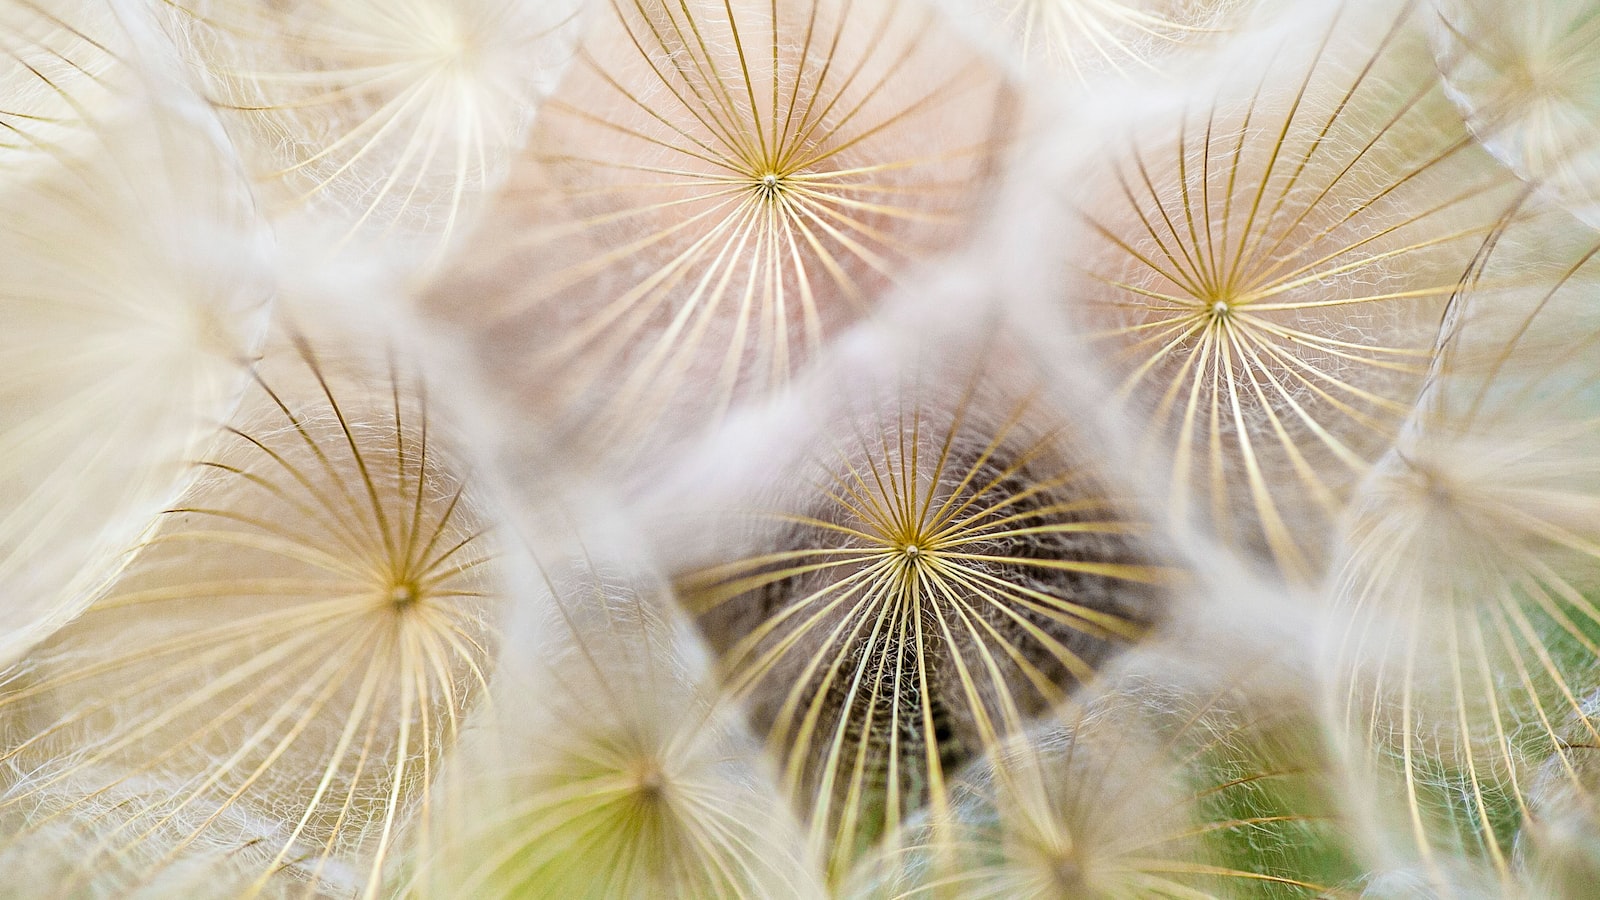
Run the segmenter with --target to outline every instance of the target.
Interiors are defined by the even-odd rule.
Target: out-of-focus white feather
[[[1423,863],[1463,848],[1506,880],[1515,874],[1519,830],[1538,832],[1587,815],[1600,793],[1590,757],[1600,738],[1594,695],[1600,688],[1600,609],[1594,601],[1600,555],[1600,395],[1593,375],[1600,367],[1600,292],[1594,246],[1575,252],[1540,233],[1585,234],[1566,214],[1514,226],[1474,270],[1470,288],[1461,294],[1439,365],[1396,447],[1376,465],[1353,504],[1348,539],[1332,590],[1345,622],[1334,641],[1332,714],[1349,730],[1353,764],[1392,780],[1373,800],[1400,828],[1402,846]]]
[[[6,0],[0,15],[26,24],[0,34],[0,70],[11,83],[33,76],[32,97],[54,109],[8,134],[27,141],[0,152],[0,353],[0,572],[0,658],[9,657],[70,615],[115,572],[129,548],[178,489],[191,460],[237,401],[245,381],[239,364],[257,351],[269,289],[264,246],[245,183],[202,106],[127,60],[137,49],[121,21],[96,4],[55,4],[51,11],[20,0]]]
[[[1474,132],[1493,153],[1589,225],[1600,229],[1600,6],[1585,0],[1433,0],[1435,48],[1446,85]]]
[[[1076,87],[1115,91],[1117,79],[1161,73],[1168,57],[1189,47],[1215,42],[1261,6],[1273,5],[1259,0],[960,0],[959,5],[1003,35],[1008,51],[1024,69],[1067,82]]]
[[[286,229],[319,232],[330,223],[336,247],[349,238],[389,235],[409,244],[389,264],[403,267],[435,259],[445,244],[470,229],[482,200],[496,189],[541,100],[570,59],[582,5],[571,0],[270,0],[152,0],[246,159],[261,194]]]

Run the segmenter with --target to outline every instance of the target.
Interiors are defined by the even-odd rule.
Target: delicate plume
[[[150,856],[150,874],[192,850],[234,845],[252,867],[253,891],[281,872],[312,890],[378,895],[378,879],[411,811],[422,808],[440,756],[456,739],[467,711],[486,691],[497,609],[485,520],[431,419],[420,384],[377,360],[321,354],[299,339],[274,345],[259,368],[247,402],[202,462],[200,479],[165,515],[111,591],[14,669],[0,701],[9,729],[3,758],[12,775],[0,809],[23,836],[117,796],[118,828],[103,831],[79,866],[83,879],[130,856]],[[247,840],[236,837],[244,822],[260,831]]]
[[[647,574],[580,559],[561,566],[547,583],[550,590],[508,641],[495,708],[442,784],[434,857],[425,857],[414,887],[421,896],[642,898],[649,897],[820,897],[797,827],[755,753],[755,744],[708,684],[702,656],[662,586]]]
[[[1336,701],[1362,761],[1394,775],[1402,805],[1392,811],[1425,867],[1454,849],[1479,856],[1505,880],[1514,868],[1513,848],[1534,853],[1543,827],[1568,828],[1600,794],[1587,757],[1600,742],[1594,699],[1600,687],[1600,611],[1591,599],[1600,552],[1600,474],[1593,451],[1600,432],[1593,372],[1600,359],[1594,253],[1590,248],[1562,271],[1531,279],[1520,263],[1487,256],[1472,291],[1461,296],[1449,345],[1414,421],[1359,496],[1348,554],[1336,589],[1351,622],[1341,642]],[[1507,268],[1538,287],[1505,288]]]
[[[350,232],[433,238],[442,244],[470,226],[479,203],[503,178],[509,156],[518,148],[537,104],[570,58],[580,4],[563,0],[306,0],[285,6],[265,0],[149,0],[160,9],[205,92],[221,112],[270,208],[281,213],[306,207]]]
[[[782,386],[831,334],[870,311],[877,296],[907,266],[951,245],[985,201],[984,187],[1007,130],[1010,92],[998,72],[955,40],[945,22],[916,0],[863,3],[827,0],[731,5],[705,0],[670,4],[615,0],[602,6],[572,71],[545,110],[487,236],[426,302],[427,309],[463,327],[488,378],[506,389],[517,415],[549,423],[566,445],[627,460],[724,411],[739,397]],[[654,428],[669,414],[679,417],[664,430]]]
[[[1114,649],[1137,638],[1160,611],[1158,584],[1167,577],[1090,470],[1076,462],[1070,436],[1024,378],[980,375],[971,362],[939,368],[845,404],[804,468],[783,478],[792,485],[753,518],[756,536],[746,554],[680,576],[682,597],[718,653],[728,690],[745,700],[799,805],[810,813],[812,844],[841,866],[923,804],[944,808],[948,780],[960,765],[1023,729],[1028,718],[1059,702]],[[928,384],[956,384],[954,397],[931,394]]]
[[[82,141],[92,135],[95,120],[113,109],[119,93],[130,88],[130,74],[122,56],[129,48],[109,6],[92,2],[57,4],[53,11],[22,0],[9,0],[0,6],[0,178],[9,184],[32,159],[57,157],[83,151]]]
[[[1413,16],[1359,4],[1307,29],[1252,37],[1233,47],[1253,60],[1223,86],[1116,141],[1081,209],[1089,234],[1080,277],[1067,300],[1114,376],[1114,393],[1142,423],[1153,467],[1168,474],[1172,516],[1199,518],[1231,545],[1268,556],[1291,578],[1313,576],[1327,556],[1328,534],[1353,485],[1391,441],[1422,384],[1444,308],[1473,256],[1514,197],[1501,170],[1475,148],[1437,84]]]
[[[258,882],[261,855],[257,848],[280,836],[287,826],[269,814],[255,814],[241,808],[181,802],[182,784],[124,769],[61,766],[36,770],[25,779],[38,809],[38,824],[10,837],[0,849],[0,866],[7,874],[7,897],[46,896],[118,900],[125,897],[152,900],[177,896],[215,900],[245,896],[272,898],[341,896],[339,892],[308,888],[287,871]],[[137,843],[110,854],[106,848],[126,832],[147,829],[152,809],[164,814],[158,828],[144,832]],[[205,838],[190,842],[190,834],[203,827]]]
[[[1600,8],[1593,3],[1564,0],[1434,0],[1436,46],[1445,82],[1472,129],[1498,157],[1593,227],[1600,227]]]
[[[1031,69],[1042,69],[1089,85],[1105,74],[1136,75],[1156,70],[1162,59],[1185,45],[1201,43],[1226,32],[1229,22],[1241,18],[1255,0],[966,0],[990,14],[1006,32],[1022,62]]]

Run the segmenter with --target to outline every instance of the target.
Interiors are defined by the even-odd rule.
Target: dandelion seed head
[[[837,878],[853,859],[922,804],[946,804],[945,785],[958,769],[1091,678],[1096,665],[1139,636],[1160,611],[1164,573],[1093,477],[1070,462],[1070,443],[1051,428],[1048,410],[983,380],[956,364],[954,378],[969,378],[963,400],[848,404],[799,475],[812,486],[755,518],[768,529],[747,554],[679,576],[680,593],[720,658],[726,687],[749,704],[754,728],[765,735],[797,806],[810,815],[810,841]]]
[[[464,325],[490,382],[508,387],[508,403],[555,432],[557,448],[579,448],[576,463],[635,466],[733,410],[784,389],[835,335],[864,318],[896,279],[973,232],[1012,126],[1015,89],[998,68],[964,45],[937,11],[914,0],[892,0],[875,8],[836,0],[791,0],[747,6],[693,0],[680,4],[614,4],[602,10],[573,69],[544,108],[480,245],[423,303],[428,311]]]
[[[286,867],[311,885],[339,891],[377,883],[398,843],[398,831],[414,803],[424,803],[441,756],[457,740],[470,710],[486,694],[496,636],[498,587],[484,514],[462,480],[443,428],[429,417],[420,383],[361,355],[321,357],[306,341],[279,336],[259,366],[247,401],[198,468],[202,476],[164,515],[112,590],[29,657],[29,676],[0,691],[0,710],[48,723],[38,734],[6,742],[0,755],[13,768],[59,764],[59,772],[0,798],[0,811],[25,806],[64,780],[86,783],[84,801],[128,790],[122,775],[164,779],[175,786],[154,802],[141,794],[126,801],[129,824],[95,851],[104,856],[153,853],[164,859],[216,842],[226,821],[260,818],[280,825],[255,841],[250,861],[261,880]]]
[[[885,897],[1588,896],[1600,863],[1600,263],[1600,247],[1556,206],[1590,215],[1600,31],[1594,3],[1418,0],[0,0],[0,865],[9,889],[98,897]],[[413,294],[429,326],[380,348],[303,292],[337,284],[341,314],[377,312],[362,299]],[[981,3],[1017,38],[1016,59],[950,17]],[[458,382],[422,377],[461,360]]]
[[[800,857],[802,842],[780,796],[755,763],[753,743],[719,702],[692,657],[698,650],[650,574],[587,558],[547,569],[549,616],[536,637],[508,645],[492,715],[482,722],[486,742],[458,758],[442,783],[436,825],[439,853],[425,869],[422,896],[619,896],[818,895]]]
[[[1593,716],[1596,689],[1593,592],[1600,486],[1590,460],[1599,430],[1592,376],[1600,334],[1589,313],[1595,289],[1592,246],[1574,256],[1553,240],[1530,262],[1517,233],[1546,227],[1534,219],[1510,224],[1470,272],[1433,377],[1398,444],[1379,464],[1354,500],[1347,544],[1333,593],[1343,620],[1338,650],[1338,704],[1347,725],[1364,738],[1353,745],[1354,763],[1397,786],[1392,813],[1425,823],[1404,835],[1422,855],[1450,846],[1471,846],[1485,869],[1516,876],[1519,848],[1537,845],[1539,826],[1599,797],[1588,748],[1600,744],[1600,728]]]
[[[1390,445],[1427,373],[1442,313],[1477,250],[1516,195],[1510,178],[1472,146],[1431,71],[1410,65],[1424,51],[1411,11],[1365,9],[1325,22],[1318,44],[1306,47],[1307,35],[1280,36],[1306,52],[1265,54],[1258,71],[1219,84],[1203,109],[1188,102],[1159,127],[1140,121],[1124,144],[1108,142],[1101,189],[1075,189],[1092,257],[1066,300],[1104,355],[1116,397],[1134,418],[1149,464],[1169,473],[1168,509],[1175,521],[1198,521],[1231,546],[1268,556],[1291,581],[1311,582],[1327,561],[1327,529],[1368,467]]]

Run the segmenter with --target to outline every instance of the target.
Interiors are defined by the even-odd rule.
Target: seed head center
[[[630,774],[639,796],[645,799],[654,800],[660,797],[665,788],[665,775],[658,764],[654,760],[646,759],[637,760],[632,766]]]
[[[756,188],[761,197],[765,199],[771,199],[776,197],[783,187],[783,177],[777,172],[769,171],[759,177],[756,184]]]
[[[1057,886],[1067,895],[1077,895],[1084,892],[1086,885],[1085,873],[1079,863],[1074,858],[1066,857],[1056,861],[1051,873]]]
[[[1218,318],[1226,317],[1230,311],[1230,306],[1225,300],[1218,300],[1213,303],[1211,308],[1213,315]]]
[[[403,582],[393,586],[390,593],[390,600],[396,608],[405,609],[411,607],[420,599],[420,592],[416,585],[410,582]]]

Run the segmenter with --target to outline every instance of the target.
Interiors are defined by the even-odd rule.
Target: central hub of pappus
[[[389,601],[395,608],[403,610],[408,609],[416,605],[421,598],[421,592],[419,586],[409,581],[403,581],[392,586],[389,597]]]
[[[915,567],[927,559],[928,548],[912,542],[906,542],[899,548],[902,562],[906,567]]]
[[[785,186],[785,179],[783,175],[775,171],[769,170],[758,177],[755,182],[755,188],[759,196],[763,199],[770,200],[774,199],[781,193]]]

